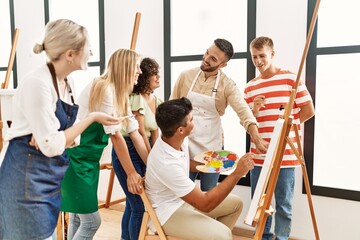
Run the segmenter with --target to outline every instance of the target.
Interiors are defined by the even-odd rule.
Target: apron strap
[[[212,89],[213,94],[212,92],[212,96],[214,99],[217,92],[218,87],[220,80],[220,75],[221,73],[219,69],[218,71],[215,84],[213,91]]]
[[[188,93],[190,93],[192,91],[195,84],[198,78],[201,73],[201,70],[199,70],[199,71],[195,77],[189,89]]]
[[[56,76],[55,69],[52,63],[50,61],[47,65],[49,69],[51,74],[54,87],[58,96],[59,99],[60,97]],[[72,90],[68,82],[67,78],[64,79],[67,89],[68,87],[68,91],[71,98],[72,103],[75,104],[74,98],[72,92]]]
[[[66,77],[64,80],[66,84],[66,86],[68,89],[68,90],[72,103],[75,104],[75,103],[71,87],[70,88],[70,84],[68,84],[68,81]]]
[[[221,73],[219,69],[218,71],[214,87],[212,91],[212,97],[215,98],[217,91],[220,80],[220,77]],[[194,87],[196,82],[202,71],[200,70],[195,77],[189,89],[188,94],[192,91]]]

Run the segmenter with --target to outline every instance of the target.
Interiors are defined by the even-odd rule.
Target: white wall
[[[152,57],[159,61],[160,66],[164,66],[163,33],[163,0],[158,0],[106,0],[105,4],[106,44],[106,58],[117,48],[126,48],[130,46],[133,25],[136,11],[142,14],[136,50],[143,55]],[[275,43],[276,57],[279,66],[297,72],[306,38],[307,0],[296,1],[280,0],[258,0],[257,7],[257,35],[267,35],[272,37]],[[321,239],[331,240],[346,239],[360,239],[360,232],[355,230],[358,224],[357,215],[360,211],[360,202],[313,196],[314,207]],[[44,23],[43,10],[43,0],[15,0],[16,20],[16,27],[21,29],[17,54],[18,74],[20,79],[27,72],[44,62],[44,57],[32,54],[32,47],[36,41],[42,41]],[[315,239],[313,232],[306,195],[302,193],[302,177],[301,172],[299,168],[296,173],[296,183],[293,218],[292,236],[299,239]],[[250,204],[250,188],[241,186],[237,186],[233,191],[244,199],[244,211],[236,225],[242,228],[251,228],[243,224],[244,219]],[[102,171],[100,180],[99,193],[100,199],[104,199],[107,183],[108,175],[107,171]],[[119,185],[115,181],[114,199],[123,194]],[[163,87],[156,92],[158,96],[163,97]]]
[[[18,81],[21,81],[21,78],[27,73],[31,71],[38,66],[45,63],[46,59],[45,54],[33,54],[33,46],[37,43],[41,43],[43,39],[44,33],[44,26],[45,22],[44,17],[44,1],[40,0],[29,1],[23,0],[15,0],[14,6],[15,10],[15,27],[20,29],[17,50],[16,55],[17,57]],[[30,11],[29,9],[34,9]]]
[[[115,50],[119,48],[129,48],[130,46],[136,11],[141,13],[141,17],[137,41],[136,50],[145,57],[151,57],[158,61],[160,67],[164,66],[164,62],[163,58],[164,54],[163,43],[163,2],[160,0],[153,0],[149,1],[143,0],[135,0],[131,1],[125,0],[107,0],[105,3],[105,21],[106,55],[109,56]],[[156,90],[155,94],[163,99],[164,93],[163,83],[160,88]],[[160,76],[163,77],[163,69],[160,68]]]

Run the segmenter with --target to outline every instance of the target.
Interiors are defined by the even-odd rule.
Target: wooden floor
[[[118,205],[114,205],[109,208],[103,208],[99,210],[101,217],[102,221],[101,225],[94,238],[94,240],[119,240],[121,231],[120,227],[121,219],[123,214],[124,206],[123,204],[116,204]],[[233,235],[233,239],[236,240],[250,240],[251,238],[244,237]]]

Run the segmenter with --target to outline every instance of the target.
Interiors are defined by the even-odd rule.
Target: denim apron
[[[53,157],[47,157],[38,150],[29,145],[32,134],[11,139],[0,171],[0,239],[19,240],[25,239],[40,240],[50,237],[53,233],[56,226],[58,217],[61,200],[60,191],[60,185],[69,162],[65,152],[61,155]],[[77,105],[70,105],[60,100],[60,97],[57,101],[55,115],[59,119],[60,125],[59,131],[67,129],[75,122],[78,109]],[[48,65],[53,79],[54,86],[59,96],[54,68],[50,62]],[[69,84],[67,86],[71,96],[71,90]]]

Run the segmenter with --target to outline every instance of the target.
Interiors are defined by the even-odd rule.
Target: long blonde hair
[[[108,62],[107,68],[103,74],[99,77],[95,79],[90,92],[89,104],[89,108],[90,112],[99,110],[100,106],[103,101],[106,90],[110,85],[113,90],[114,102],[115,111],[117,116],[122,116],[127,115],[127,111],[129,106],[128,98],[129,100],[129,95],[132,91],[134,85],[135,71],[136,73],[137,63],[140,57],[135,51],[127,49],[119,49],[112,54]]]

